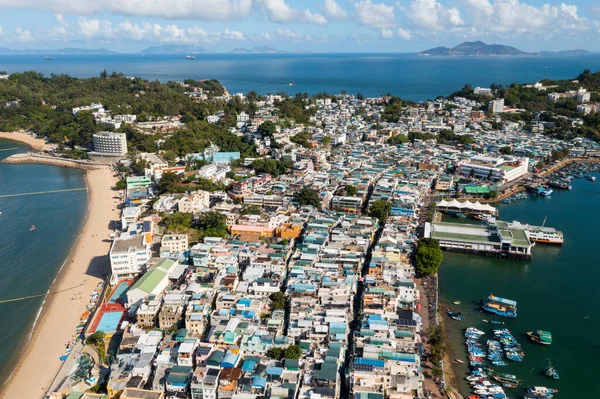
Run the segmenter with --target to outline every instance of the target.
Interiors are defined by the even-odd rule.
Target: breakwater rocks
[[[101,163],[84,160],[77,160],[61,158],[39,154],[28,152],[30,153],[15,154],[3,160],[2,163],[13,164],[29,164],[33,163],[38,164],[43,164],[63,167],[76,168],[84,170],[93,170],[107,167],[107,165]]]

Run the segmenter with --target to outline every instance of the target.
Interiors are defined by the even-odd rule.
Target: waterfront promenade
[[[63,267],[49,291],[58,293],[47,298],[40,317],[34,328],[31,339],[25,346],[17,364],[13,366],[12,375],[7,384],[0,388],[0,398],[39,398],[43,396],[61,364],[59,357],[64,353],[66,345],[73,337],[76,327],[79,323],[79,317],[85,310],[91,294],[104,275],[109,269],[107,256],[110,245],[111,221],[118,219],[118,211],[113,198],[113,188],[116,182],[113,169],[107,167],[86,172],[86,183],[88,187],[88,207],[84,227]],[[82,294],[82,300],[71,300],[73,288]]]

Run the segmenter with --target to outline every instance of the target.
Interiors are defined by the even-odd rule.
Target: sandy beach
[[[88,189],[88,206],[82,232],[76,241],[64,266],[50,290],[58,293],[47,298],[31,339],[14,367],[12,376],[6,385],[0,388],[0,398],[41,398],[61,365],[59,358],[65,351],[65,345],[73,336],[81,314],[85,311],[92,292],[101,279],[101,273],[108,273],[109,269],[108,253],[110,246],[109,235],[111,231],[109,227],[110,221],[118,219],[118,212],[113,197],[115,193],[112,189],[117,179],[113,176],[113,172],[109,167],[86,172],[86,182]],[[82,300],[71,300],[75,293],[81,293]],[[0,137],[13,139],[13,133],[9,133],[10,137],[0,134]],[[37,140],[25,133],[32,140]]]
[[[20,142],[27,144],[37,151],[42,151],[45,149],[51,148],[55,145],[50,144],[46,144],[42,138],[34,138],[31,134],[24,132],[0,132],[0,138],[8,139]]]

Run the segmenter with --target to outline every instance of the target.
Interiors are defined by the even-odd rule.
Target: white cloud
[[[222,34],[221,37],[225,40],[245,40],[245,36],[244,35],[241,31],[231,30],[225,29]]]
[[[68,27],[69,25],[65,20],[63,14],[58,13],[54,15],[56,20],[60,25],[64,27]]]
[[[336,0],[324,0],[324,8],[326,15],[327,15],[332,18],[337,19],[345,19],[347,16],[347,12],[340,6],[336,3]]]
[[[582,30],[588,27],[587,20],[579,16],[577,6],[563,3],[557,6],[546,3],[538,7],[516,0],[495,0],[491,2],[487,0],[466,0],[469,12],[472,17],[471,25],[478,31],[485,32],[515,33],[538,32],[543,33],[549,30]]]
[[[130,0],[126,1],[120,0],[107,0],[100,2],[95,2],[79,0],[55,0],[51,1],[29,0],[0,0],[0,8],[25,8],[49,11],[63,14],[90,15],[106,12],[123,15],[156,17],[174,19],[213,20],[236,20],[247,16],[252,6],[252,0]]]
[[[30,42],[34,40],[33,36],[31,32],[31,31],[23,29],[19,27],[15,29],[15,38],[17,41],[25,43],[26,42]]]
[[[210,32],[198,26],[186,27],[181,27],[175,24],[162,25],[155,23],[154,24],[146,22],[138,25],[127,20],[114,25],[110,21],[93,19],[91,20],[80,18],[78,21],[78,30],[77,34],[89,39],[95,39],[126,40],[148,42],[173,43],[184,43],[188,44],[203,43],[208,43],[222,41],[237,41],[246,40],[245,35],[241,31],[225,29],[221,32]]]
[[[398,28],[397,33],[399,37],[405,40],[410,40],[412,37],[412,35],[410,31],[409,30],[405,30],[401,28]]]
[[[445,30],[465,24],[460,15],[460,11],[454,7],[450,8],[446,8],[436,0],[412,0],[405,11],[406,17],[418,28],[437,31]]]
[[[257,4],[259,5],[262,10],[266,12],[269,18],[272,22],[285,24],[303,22],[321,25],[327,24],[327,19],[321,14],[313,12],[307,9],[305,10],[301,10],[295,9],[288,5],[285,0],[258,0]]]
[[[0,26],[0,37],[4,36],[4,32],[2,26]]]
[[[368,27],[377,28],[389,28],[395,26],[396,23],[394,11],[394,6],[381,3],[374,3],[370,0],[362,0],[355,3],[355,7],[360,23]]]
[[[314,13],[307,9],[303,11],[303,15],[305,20],[310,23],[318,25],[326,25],[328,21],[327,20],[323,15],[318,13]]]
[[[386,39],[390,39],[393,38],[393,33],[391,29],[386,28],[382,28],[381,33],[382,38]]]
[[[86,38],[109,38],[113,36],[112,22],[105,20],[91,19],[79,18],[78,22],[79,34]]]

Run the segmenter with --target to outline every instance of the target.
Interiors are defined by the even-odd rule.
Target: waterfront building
[[[441,248],[451,252],[458,252],[469,253],[526,260],[531,258],[531,250],[533,245],[524,229],[514,226],[509,225],[505,222],[498,221],[496,225],[486,225],[486,226],[467,224],[447,223],[443,222],[435,223],[426,223],[424,237],[438,239]]]
[[[125,133],[105,132],[99,132],[93,135],[94,149],[94,153],[99,155],[114,156],[123,156],[127,154],[127,148],[126,135]]]
[[[474,156],[467,160],[458,162],[457,173],[462,176],[469,177],[474,177],[480,179],[485,179],[493,181],[498,181],[504,184],[515,180],[527,174],[528,173],[529,157],[505,159],[501,157],[485,156]]]
[[[114,240],[109,253],[111,268],[111,284],[115,284],[118,280],[136,277],[140,273],[145,270],[146,263],[150,260],[151,256],[150,244],[146,242],[145,237],[143,235],[130,238]]]

